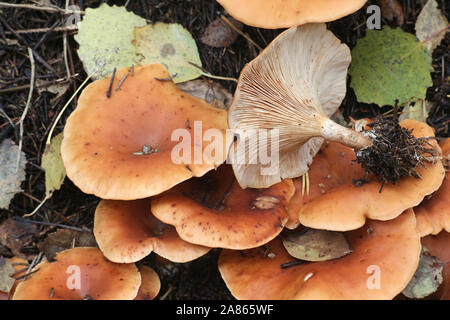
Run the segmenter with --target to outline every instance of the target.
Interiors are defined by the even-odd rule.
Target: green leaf
[[[78,34],[74,37],[79,44],[78,54],[83,63],[85,69],[87,73],[97,79],[105,78],[113,72],[114,68],[118,69],[138,64],[139,58],[136,53],[132,42],[134,38],[134,27],[146,26],[146,20],[125,9],[125,7],[110,6],[103,4],[99,7],[94,9],[90,8],[86,9],[83,19],[78,25]]]
[[[282,240],[284,247],[290,255],[298,259],[308,261],[324,261],[341,257],[351,253],[352,251],[343,233],[333,231],[310,229],[300,231],[293,231],[288,233]]]
[[[190,33],[179,24],[170,24],[159,22],[152,25],[148,25],[142,28],[136,28],[135,33],[135,41],[136,51],[138,55],[142,56],[141,64],[158,63],[163,64],[171,75],[176,73],[176,77],[172,80],[176,83],[183,82],[197,78],[202,74],[201,70],[188,62],[201,66],[201,62],[196,44]]]
[[[61,144],[63,137],[63,132],[52,138],[50,145],[46,146],[45,150],[42,156],[41,162],[41,166],[45,171],[46,198],[50,197],[55,190],[59,190],[65,178],[66,174],[65,168],[61,156]]]
[[[432,68],[431,64],[432,60],[425,47],[421,45],[414,35],[405,32],[400,29],[393,29],[386,27],[382,30],[367,30],[366,36],[359,40],[352,52],[352,62],[348,72],[351,76],[351,86],[355,91],[358,101],[366,103],[374,103],[380,106],[387,105],[394,105],[397,98],[401,105],[407,101],[425,98],[426,90],[432,83],[430,72]]]
[[[5,139],[0,145],[0,209],[7,209],[11,200],[15,195],[17,193],[22,191],[21,184],[25,179],[26,174],[25,172],[26,160],[25,155],[11,139]],[[20,160],[17,164],[19,153],[20,151]]]

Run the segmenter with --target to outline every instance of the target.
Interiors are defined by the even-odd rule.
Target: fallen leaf
[[[15,271],[15,270],[11,262],[5,259],[4,257],[0,256],[0,292],[6,293],[8,294],[13,286],[15,281],[11,276]]]
[[[50,234],[48,236],[45,240],[38,244],[39,250],[43,252],[46,257],[49,261],[52,261],[58,252],[75,247],[96,247],[96,242],[94,237],[92,233],[78,231],[66,229],[58,229],[57,231]]]
[[[290,255],[298,259],[308,261],[324,261],[338,258],[346,255],[352,252],[352,251],[343,233],[333,231],[310,229],[305,229],[307,230],[288,232],[286,236],[281,239],[285,248]]]
[[[50,101],[55,101],[65,94],[67,91],[70,85],[71,84],[67,82],[65,83],[60,83],[50,84],[49,86],[49,82],[41,79],[37,79],[36,82],[36,87],[39,93],[46,92],[48,92],[57,95]]]
[[[14,255],[19,256],[23,255],[21,251],[22,248],[30,243],[34,235],[38,232],[38,228],[35,224],[24,222],[20,220],[13,217],[10,217],[4,221],[0,226],[0,243],[5,246],[9,248]]]
[[[445,16],[443,14],[438,8],[438,3],[434,0],[428,0],[420,13],[417,18],[415,27],[416,31],[416,36],[420,41],[424,41],[423,44],[431,55],[434,50],[440,43],[449,29],[446,30],[437,34],[435,33],[445,28],[449,23]]]
[[[66,172],[61,156],[61,144],[63,137],[62,131],[61,133],[52,138],[50,145],[46,146],[45,150],[42,156],[41,162],[41,166],[45,171],[45,175],[46,197],[50,197],[55,190],[59,190],[66,176]]]
[[[423,247],[418,268],[413,277],[406,288],[402,292],[405,296],[409,298],[420,299],[425,297],[431,294],[436,291],[439,287],[443,280],[442,273],[443,269],[443,265],[441,261],[436,257],[431,255],[425,247]]]
[[[24,153],[20,150],[20,160],[18,166],[17,165],[19,150],[18,146],[10,139],[5,139],[0,145],[0,209],[7,209],[14,195],[22,191],[21,184],[25,179],[25,168],[27,161]]]
[[[168,71],[171,75],[177,74],[172,80],[176,83],[185,82],[199,77],[202,73],[197,67],[193,66],[190,62],[201,67],[201,61],[196,44],[190,33],[179,24],[170,24],[159,22],[158,23],[135,29],[135,39],[136,53],[143,58],[139,63],[143,65],[153,63],[159,63],[165,66]]]
[[[380,106],[395,104],[397,98],[400,105],[406,102],[425,98],[427,88],[433,84],[430,73],[432,71],[431,58],[426,49],[420,44],[415,36],[400,29],[393,29],[387,26],[382,30],[367,30],[365,37],[358,40],[357,44],[352,51],[352,61],[349,71],[351,78],[351,86],[354,90],[358,101],[366,103],[374,103]]]
[[[233,96],[225,89],[218,83],[212,81],[207,79],[197,79],[178,84],[177,86],[182,90],[186,92],[191,95],[204,100],[215,107],[221,109],[226,109],[230,106]]]
[[[106,77],[112,73],[115,67],[118,69],[131,66],[138,63],[139,59],[132,44],[134,37],[134,27],[141,27],[146,25],[146,20],[138,16],[131,12],[127,11],[125,7],[110,6],[103,4],[96,9],[86,8],[83,20],[78,23],[78,33],[74,38],[79,44],[78,54],[87,73],[96,79],[100,79]]]
[[[404,18],[403,9],[401,5],[398,0],[378,0],[377,3],[379,4],[383,18],[390,22],[394,22],[398,26],[402,26],[404,22]]]
[[[212,47],[227,47],[231,45],[235,41],[240,34],[233,29],[219,17],[209,24],[209,25],[203,34],[201,38],[201,42]],[[243,24],[236,20],[231,17],[226,17],[238,30],[242,30]]]
[[[426,100],[419,99],[414,105],[410,104],[406,105],[401,114],[399,117],[399,121],[401,121],[405,119],[414,119],[418,121],[425,122],[428,117],[428,114],[431,109],[433,105],[433,104]]]

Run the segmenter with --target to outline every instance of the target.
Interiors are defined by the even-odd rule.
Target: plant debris
[[[364,133],[373,138],[373,144],[369,147],[356,151],[356,162],[360,164],[365,170],[366,176],[370,173],[375,175],[381,183],[380,194],[385,183],[391,182],[394,184],[400,180],[403,176],[411,176],[420,179],[421,177],[417,170],[419,166],[425,167],[424,162],[432,162],[439,153],[428,141],[432,137],[427,137],[417,138],[412,135],[412,131],[401,127],[398,121],[397,112],[396,106],[393,114],[384,116],[378,116],[374,121],[368,125],[371,129]],[[355,181],[365,181],[365,177]]]

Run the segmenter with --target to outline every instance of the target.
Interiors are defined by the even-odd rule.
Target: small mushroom
[[[209,153],[204,150],[212,144],[202,140],[209,129],[220,133],[221,137],[226,137],[227,122],[226,111],[214,108],[205,102],[182,91],[171,81],[162,81],[157,79],[166,79],[170,76],[161,64],[151,64],[134,69],[134,73],[129,75],[118,90],[112,92],[109,99],[106,95],[111,83],[111,77],[91,83],[82,93],[78,101],[78,106],[68,119],[64,131],[64,137],[61,147],[61,155],[69,178],[85,193],[94,194],[103,199],[130,200],[145,198],[160,193],[193,176],[201,176],[226,160],[227,148],[224,141],[218,141],[213,152]],[[129,73],[127,68],[116,71],[115,83]],[[180,143],[186,143],[188,147],[179,149],[180,159],[173,159],[172,153],[176,151]]]
[[[438,190],[430,196],[425,198],[414,210],[415,211],[419,230],[420,230],[422,237],[430,234],[437,235],[442,229],[450,233],[450,152],[450,138],[448,138],[440,144],[442,151],[444,167],[446,167],[446,173],[442,184]]]
[[[106,200],[101,200],[95,212],[94,225],[94,235],[100,249],[103,253],[110,261],[118,263],[126,263],[137,262],[153,252],[173,262],[181,263],[193,260],[207,253],[210,248],[189,243],[181,239],[173,226],[163,223],[154,217],[150,210],[150,198],[130,201]]]
[[[244,1],[234,0],[217,0],[226,10],[231,15],[238,20],[248,25],[255,27],[272,29],[290,27],[310,22],[327,22],[339,19],[356,11],[362,7],[366,2],[366,0],[291,0],[284,1],[270,0],[248,0]]]
[[[425,197],[438,189],[441,185],[444,178],[445,172],[441,162],[431,163],[424,163],[425,167],[419,167],[417,171],[421,176],[421,180],[414,177],[404,177],[395,184],[389,183],[385,185],[380,193],[380,184],[376,177],[370,175],[366,177],[367,181],[360,183],[356,182],[364,176],[364,171],[358,163],[351,161],[356,159],[355,153],[352,149],[337,143],[330,142],[325,144],[315,158],[309,172],[310,194],[302,195],[302,187],[301,178],[293,180],[296,187],[296,192],[289,205],[289,228],[295,228],[299,223],[312,228],[339,231],[344,231],[356,229],[364,225],[366,218],[378,220],[389,220],[395,218],[405,210],[419,204]],[[434,137],[433,128],[422,122],[409,119],[401,122],[400,126],[413,130],[414,137]],[[429,143],[438,148],[436,141],[429,139]]]
[[[181,238],[189,242],[209,247],[215,247],[235,249],[245,249],[259,246],[271,240],[281,232],[287,220],[287,214],[286,207],[295,190],[290,178],[267,189],[243,189],[236,183],[230,165],[222,165],[217,170],[209,173],[203,177],[189,180],[151,200],[151,209],[154,215],[163,222],[174,225]]]
[[[141,275],[142,282],[136,297],[134,300],[153,300],[158,294],[160,290],[161,286],[160,278],[156,272],[151,268],[147,266],[141,265],[143,266],[138,266],[139,271]]]
[[[346,93],[346,84],[347,70],[351,60],[350,49],[331,33],[323,23],[299,26],[289,29],[281,34],[256,58],[242,70],[232,104],[228,113],[229,126],[239,135],[238,143],[230,151],[230,157],[236,177],[241,187],[265,188],[284,179],[297,177],[307,172],[313,157],[320,148],[324,138],[335,141],[360,149],[372,145],[372,140],[360,133],[337,124],[329,118],[338,108]],[[279,166],[268,174],[261,171],[270,167],[258,158],[265,147],[270,150],[277,148],[279,156]],[[267,139],[261,138],[261,133],[265,130],[269,131]],[[251,150],[257,145],[250,141],[258,141],[258,151]]]
[[[24,281],[18,285],[13,296],[13,300],[131,300],[135,298],[141,283],[141,276],[137,268],[134,264],[116,264],[106,260],[101,251],[96,248],[88,247],[79,247],[59,252],[56,257],[54,262],[49,262],[45,261],[38,264],[33,270],[35,272],[27,276]]]
[[[442,274],[443,278],[443,282],[438,289],[437,292],[431,295],[431,298],[443,300],[450,300],[450,233],[442,231],[436,235],[429,235],[422,238],[422,244],[429,250],[430,254],[438,258],[443,264],[443,269]]]
[[[389,221],[380,221],[368,220],[365,226],[359,229],[344,233],[353,250],[349,255],[333,260],[298,264],[287,268],[281,268],[282,264],[294,260],[284,248],[279,237],[268,244],[275,256],[271,259],[261,254],[259,248],[243,251],[223,250],[219,258],[219,270],[228,288],[236,299],[263,300],[319,299],[323,300],[378,299],[392,299],[404,289],[414,274],[419,262],[421,248],[420,237],[416,227],[414,212],[410,209],[397,218]],[[367,228],[371,228],[372,232],[367,233]]]

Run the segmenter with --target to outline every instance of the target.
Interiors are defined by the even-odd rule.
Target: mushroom
[[[137,266],[141,275],[142,282],[136,297],[134,300],[153,300],[158,294],[160,290],[161,286],[160,278],[156,272],[151,268],[142,264],[141,266]]]
[[[291,200],[289,206],[289,228],[294,228],[299,224],[313,228],[340,231],[344,231],[356,229],[364,225],[366,218],[378,220],[389,220],[395,218],[405,210],[419,204],[425,197],[438,189],[441,185],[444,178],[445,172],[441,162],[431,163],[424,163],[425,167],[420,167],[416,170],[421,176],[421,180],[414,177],[405,177],[395,184],[385,184],[380,193],[380,184],[375,177],[370,175],[366,178],[370,181],[359,183],[359,179],[364,177],[364,171],[358,163],[354,162],[356,152],[342,144],[330,142],[323,145],[320,153],[316,155],[309,171],[310,193],[302,196],[302,189],[301,178],[295,179],[296,193]],[[406,119],[399,124],[403,127],[413,130],[414,137],[434,137],[433,129],[426,124],[412,119]],[[438,148],[436,141],[430,140],[430,144]]]
[[[174,227],[161,222],[153,216],[150,210],[150,198],[137,200],[128,201],[108,200],[102,200],[96,208],[94,222],[94,235],[100,249],[108,260],[118,263],[127,263],[136,262],[142,259],[148,255],[153,251],[157,254],[171,261],[180,263],[193,260],[207,253],[210,248],[189,243],[181,239],[178,235]]]
[[[116,264],[106,260],[101,251],[96,248],[88,247],[79,247],[62,251],[57,254],[55,262],[49,262],[45,261],[40,263],[32,270],[35,272],[27,276],[24,281],[18,285],[13,296],[13,300],[128,300],[134,299],[141,284],[141,276],[137,268],[134,264]]]
[[[238,143],[230,151],[230,157],[236,177],[241,187],[265,188],[286,178],[294,178],[306,173],[313,157],[320,148],[324,138],[335,141],[360,149],[371,145],[373,141],[360,133],[337,124],[329,118],[340,105],[345,95],[347,70],[351,60],[350,49],[331,33],[323,23],[299,26],[291,28],[281,34],[256,58],[247,65],[242,70],[232,104],[228,113],[229,126],[239,135]],[[271,171],[261,158],[261,153],[265,148],[272,150],[271,157],[279,155],[279,165]],[[268,139],[264,139],[263,132],[267,132]]]
[[[410,208],[405,213],[390,221],[380,221],[368,220],[362,228],[344,233],[354,252],[343,257],[332,260],[299,264],[286,268],[281,268],[282,264],[294,260],[284,248],[279,237],[266,245],[271,256],[261,254],[260,248],[242,251],[223,250],[219,258],[219,270],[227,286],[236,299],[268,299],[272,300],[309,299],[347,300],[354,299],[392,299],[404,289],[414,274],[419,262],[421,248],[420,237],[416,227],[414,212]]]
[[[68,119],[64,131],[64,137],[61,147],[61,154],[68,176],[83,192],[95,195],[103,199],[130,200],[145,198],[160,193],[193,176],[201,176],[225,161],[227,149],[223,140],[227,127],[226,111],[214,108],[202,100],[191,96],[182,91],[172,82],[166,69],[161,64],[152,64],[137,68],[132,73],[126,68],[117,71],[113,82],[111,77],[91,83],[82,93],[78,101],[78,106]],[[118,90],[112,90],[109,99],[107,95],[109,87],[117,88],[118,84],[127,74],[126,80],[122,82]],[[208,142],[213,136],[215,141]]]
[[[280,2],[276,0],[248,0],[244,2],[236,0],[218,0],[219,3],[236,19],[250,26],[262,28],[284,28],[299,25],[310,22],[327,22],[339,19],[356,11],[362,7],[367,0],[289,0]]]
[[[422,244],[429,250],[430,254],[438,258],[442,262],[444,266],[442,271],[443,281],[439,288],[437,292],[430,296],[435,299],[446,300],[450,300],[450,233],[443,231],[436,235],[429,235],[422,238]]]
[[[450,233],[450,138],[446,138],[440,145],[444,159],[443,161],[446,171],[445,177],[442,184],[438,190],[430,196],[424,199],[415,209],[418,227],[421,233],[422,237],[430,234],[437,235],[442,229]]]
[[[217,170],[209,173],[201,178],[189,180],[162,194],[151,199],[151,210],[156,217],[165,223],[174,225],[181,238],[189,242],[209,247],[215,247],[235,249],[245,249],[259,246],[271,240],[281,232],[287,220],[287,205],[294,192],[294,187],[291,180],[287,179],[267,189],[243,189],[236,183],[230,165],[222,165]]]

